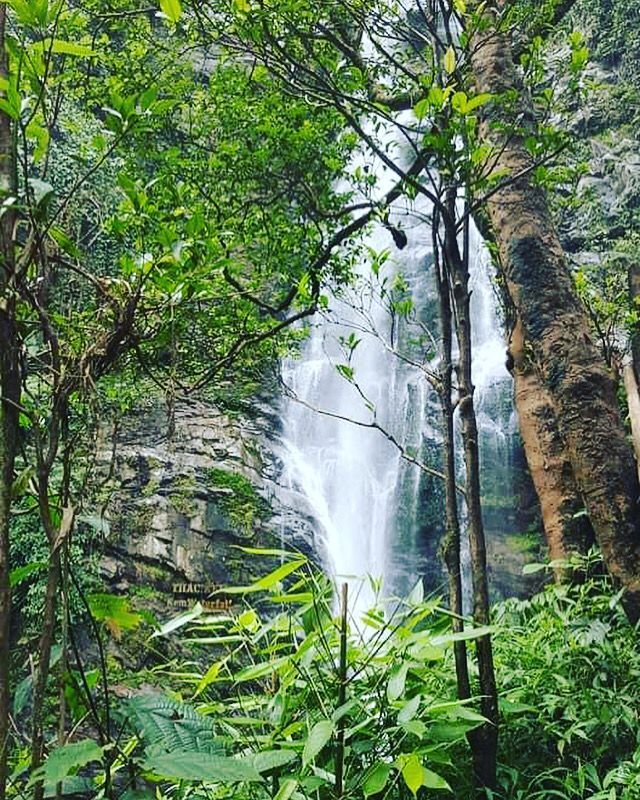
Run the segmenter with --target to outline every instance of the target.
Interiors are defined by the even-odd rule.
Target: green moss
[[[207,474],[213,488],[230,490],[227,494],[222,495],[217,501],[219,509],[229,520],[236,527],[242,532],[247,533],[253,529],[255,523],[268,516],[270,509],[268,503],[259,495],[251,482],[242,474],[218,468],[211,468]]]
[[[195,492],[196,484],[194,475],[185,475],[177,478],[172,485],[172,491],[170,495],[170,500],[174,508],[177,512],[189,517],[195,513],[195,505],[193,497]]]

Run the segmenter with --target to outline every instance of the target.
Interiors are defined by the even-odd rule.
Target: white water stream
[[[383,582],[383,594],[407,592],[419,576],[421,541],[425,536],[423,476],[419,468],[404,461],[399,450],[381,431],[365,427],[374,421],[408,451],[432,466],[439,442],[437,400],[420,366],[433,358],[427,337],[419,337],[420,327],[393,320],[379,294],[380,283],[402,273],[414,303],[414,317],[437,336],[430,225],[424,219],[424,202],[408,208],[406,204],[392,211],[391,221],[407,233],[407,247],[398,251],[388,230],[380,224],[368,235],[367,244],[376,251],[390,250],[390,256],[376,280],[368,262],[360,265],[357,287],[331,299],[329,313],[314,323],[300,356],[283,363],[283,380],[295,397],[285,399],[283,411],[283,482],[291,492],[304,495],[316,522],[316,539],[327,566],[338,582],[349,581],[353,608],[360,613],[370,606],[375,595],[368,577]],[[481,446],[492,458],[509,459],[507,438],[516,423],[510,401],[511,381],[505,366],[505,345],[498,318],[489,258],[479,235],[474,231],[471,264],[472,316],[475,350],[474,375]],[[379,164],[373,164],[381,196],[397,179]],[[352,334],[360,341],[349,359],[341,342]],[[343,377],[336,366],[347,365],[353,370],[353,383]],[[407,363],[394,349],[415,363]]]

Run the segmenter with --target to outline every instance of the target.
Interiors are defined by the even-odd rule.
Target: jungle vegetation
[[[530,0],[392,2],[388,0],[163,0],[145,5],[128,0],[3,0],[0,14],[0,797],[325,799],[377,797],[640,798],[637,623],[640,617],[640,491],[634,442],[640,442],[637,341],[637,205],[621,214],[617,240],[601,242],[597,267],[572,265],[557,231],[574,204],[585,134],[574,119],[600,86],[589,71],[591,57],[615,67],[618,81],[607,96],[621,126],[638,124],[638,9],[633,0]],[[157,391],[168,403],[206,396],[221,404],[252,392],[261,367],[272,366],[305,335],[301,323],[329,306],[331,291],[351,283],[358,262],[379,270],[385,256],[367,251],[362,236],[375,224],[387,224],[391,246],[403,247],[403,231],[388,222],[395,202],[420,204],[432,239],[439,322],[424,375],[437,393],[442,414],[448,596],[383,599],[361,621],[352,617],[347,590],[337,591],[303,555],[247,547],[245,553],[275,562],[251,584],[229,589],[239,600],[232,615],[215,618],[199,605],[177,619],[157,620],[122,597],[103,594],[84,554],[77,520],[95,504],[96,443],[103,420],[124,415],[141,392]],[[540,504],[555,583],[536,598],[489,606],[473,375],[468,252],[473,224],[491,248],[524,444]],[[109,643],[128,640],[145,655],[141,669],[120,675],[108,658]],[[470,619],[462,612],[461,537],[469,538],[473,608]],[[375,172],[357,166],[355,157],[380,161],[396,178],[381,194]],[[464,487],[457,485],[454,415],[461,423]],[[162,691],[120,697],[114,687],[147,683]],[[390,299],[394,314],[411,317],[411,304],[401,292]],[[40,557],[16,566],[16,556],[35,541]],[[406,140],[406,153],[389,146],[389,132]],[[38,586],[26,609],[21,589]],[[358,381],[347,365],[340,365],[345,380]]]

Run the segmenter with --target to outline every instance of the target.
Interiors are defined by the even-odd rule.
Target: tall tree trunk
[[[449,605],[453,615],[452,627],[455,633],[464,631],[462,574],[461,565],[461,534],[456,475],[454,422],[452,341],[453,333],[449,280],[445,267],[440,258],[437,237],[438,221],[433,220],[433,244],[440,309],[440,319],[442,328],[440,382],[438,390],[443,427],[443,437],[445,489],[445,509],[446,531],[442,547],[442,551],[448,574]],[[457,691],[459,699],[466,700],[471,697],[466,641],[456,641],[454,645]]]
[[[561,437],[608,569],[614,580],[626,590],[622,601],[630,621],[640,620],[640,516],[638,475],[618,408],[614,381],[591,337],[588,317],[576,294],[566,259],[557,235],[545,195],[531,178],[535,165],[519,133],[506,134],[503,126],[493,124],[504,111],[498,102],[485,111],[480,125],[482,139],[494,147],[495,170],[512,177],[487,201],[487,209],[503,267],[506,285],[535,367],[554,405]],[[486,29],[471,35],[470,60],[478,92],[501,96],[506,92],[520,89],[510,45],[493,9],[484,11]],[[533,119],[533,111],[524,95],[521,100],[524,118]]]
[[[540,503],[543,524],[550,558],[554,560],[565,560],[575,553],[586,554],[594,540],[593,531],[588,518],[581,513],[583,504],[557,423],[556,414],[550,395],[534,366],[529,363],[523,343],[521,325],[517,324],[511,338],[509,350],[513,363],[512,372],[515,384],[515,399],[528,466]],[[556,578],[560,581],[571,576],[566,569],[555,569]]]
[[[0,221],[0,595],[0,800],[4,800],[6,792],[7,761],[9,741],[11,593],[10,588],[9,538],[11,498],[15,459],[18,443],[19,417],[18,411],[21,393],[20,355],[15,316],[15,302],[12,283],[15,270],[13,239],[14,213],[8,204]],[[0,202],[12,194],[14,185],[13,131],[9,117],[0,110]],[[7,5],[0,5],[0,77],[6,78],[8,73],[5,40]]]
[[[448,198],[448,216],[445,222],[445,257],[452,284],[453,306],[455,310],[455,327],[459,351],[457,377],[459,397],[458,409],[461,423],[464,455],[468,537],[470,546],[474,621],[479,627],[490,624],[490,611],[485,540],[481,504],[479,443],[474,401],[474,388],[472,380],[472,349],[468,257],[468,229],[465,233],[464,257],[460,255],[456,234],[455,217],[456,190],[451,189]],[[471,732],[471,738],[475,777],[478,787],[492,789],[496,784],[498,729],[499,715],[491,636],[486,634],[476,639],[476,648],[481,698],[481,710],[488,722]]]

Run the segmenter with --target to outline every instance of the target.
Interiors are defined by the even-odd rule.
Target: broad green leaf
[[[389,702],[393,702],[401,697],[404,692],[409,665],[406,663],[403,664],[392,674],[387,686],[387,698]]]
[[[443,790],[452,791],[446,780],[436,773],[429,769],[423,767],[423,785],[427,788],[437,790]]]
[[[414,114],[418,120],[422,120],[428,115],[432,105],[429,100],[425,98],[416,103],[413,108]]]
[[[466,114],[467,104],[467,96],[465,92],[461,91],[456,91],[453,95],[451,99],[451,104],[454,110],[461,114]]]
[[[240,614],[237,620],[238,626],[244,629],[255,631],[259,626],[259,620],[256,611],[252,609],[248,609]]]
[[[421,695],[417,695],[406,703],[400,711],[397,718],[400,725],[407,723],[414,718],[419,708],[421,700]]]
[[[176,23],[178,22],[182,14],[182,8],[180,0],[160,0],[160,8],[163,13],[171,22]]]
[[[134,630],[141,624],[143,617],[139,614],[131,611],[128,598],[104,593],[97,593],[89,596],[88,601],[92,615],[98,621],[103,622],[116,639],[120,639],[124,630]]]
[[[401,765],[400,770],[405,783],[413,795],[416,796],[419,789],[423,786],[424,774],[424,770],[421,761],[417,754],[410,754],[400,760]]]
[[[280,749],[282,750],[273,750],[257,753],[253,758],[253,764],[255,768],[259,773],[268,772],[288,764],[296,758],[296,753],[290,750]]]
[[[466,106],[466,112],[464,113],[469,113],[474,110],[480,107],[488,102],[492,99],[492,94],[488,93],[482,93],[470,98],[468,98]]]
[[[207,753],[184,751],[173,751],[168,753],[156,753],[148,756],[144,765],[146,769],[163,778],[184,780],[196,782],[222,782],[226,783],[257,782],[262,781],[261,777],[253,765],[243,760]]]
[[[454,72],[456,68],[457,62],[455,51],[453,47],[450,45],[445,54],[444,59],[444,67],[446,72],[450,75]]]
[[[384,790],[389,778],[391,771],[391,765],[384,762],[380,762],[368,773],[363,785],[363,792],[366,798],[377,794]]]
[[[167,751],[186,751],[224,755],[224,749],[216,734],[216,728],[212,719],[199,712],[192,706],[159,694],[136,696],[127,701],[124,707],[131,725],[147,747],[151,747]]]
[[[71,771],[84,766],[90,762],[102,760],[104,749],[92,740],[87,739],[74,743],[65,745],[54,750],[48,757],[43,767],[32,776],[32,780],[42,777],[48,783],[55,783],[63,780]]]
[[[322,720],[314,725],[309,734],[303,750],[302,759],[304,764],[309,764],[322,750],[331,738],[334,731],[334,723],[329,720]]]

